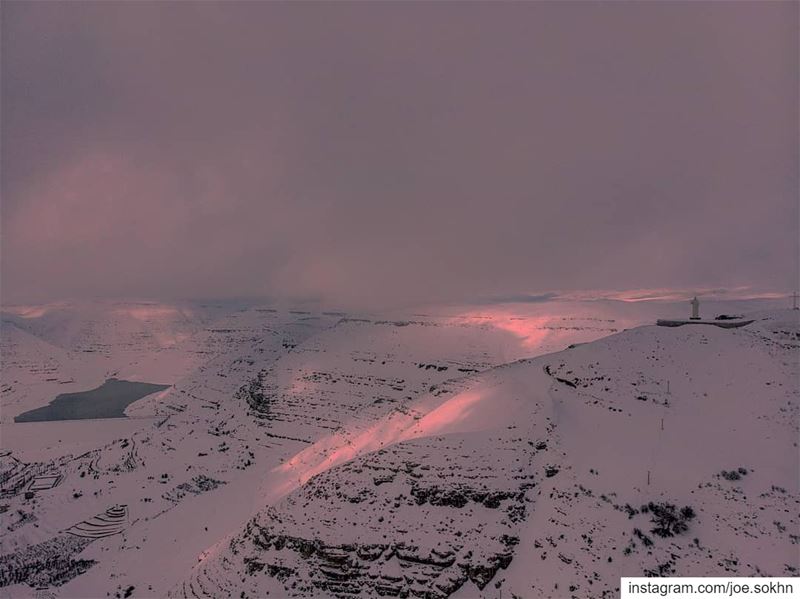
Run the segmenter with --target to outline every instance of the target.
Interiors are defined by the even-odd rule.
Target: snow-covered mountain
[[[240,596],[377,596],[580,596],[612,596],[621,576],[669,570],[688,574],[730,571],[792,575],[797,562],[798,313],[772,310],[755,314],[756,322],[743,329],[634,327],[672,309],[614,304],[570,306],[558,314],[539,306],[383,316],[280,310],[258,307],[215,308],[187,320],[153,319],[141,349],[108,333],[107,357],[73,350],[60,331],[12,314],[3,325],[3,378],[3,440],[0,557],[0,596],[27,596],[39,586],[58,596]],[[115,422],[10,424],[6,415],[42,405],[62,391],[54,386],[31,394],[42,368],[56,368],[58,381],[70,377],[88,389],[106,374],[173,386],[128,406],[121,435],[113,436]],[[44,453],[21,451],[23,426],[52,441]],[[82,442],[55,444],[74,424]],[[668,536],[658,536],[653,519],[666,522]]]
[[[245,596],[303,596],[534,597],[616,597],[620,576],[721,574],[789,576],[797,575],[800,536],[798,462],[798,321],[796,312],[760,313],[751,329],[642,327],[559,353],[497,367],[388,415],[356,439],[325,439],[286,464],[301,475],[306,468],[315,474],[280,502],[263,510],[229,541],[213,549],[173,593],[178,596],[214,596],[243,591]],[[352,460],[342,463],[335,455],[342,450]]]

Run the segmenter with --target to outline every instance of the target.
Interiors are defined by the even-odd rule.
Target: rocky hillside
[[[603,334],[579,319],[553,329],[545,322],[518,317],[510,331],[505,320],[426,316],[383,318],[253,307],[228,313],[188,338],[151,355],[146,351],[122,369],[147,382],[146,373],[171,372],[172,388],[131,404],[126,410],[132,431],[105,444],[64,446],[69,452],[58,452],[64,427],[78,426],[88,439],[120,422],[37,423],[36,434],[53,446],[39,462],[19,457],[12,446],[3,461],[1,475],[9,477],[9,493],[0,502],[9,528],[1,543],[0,560],[6,569],[5,590],[13,596],[26,596],[32,585],[51,587],[64,597],[92,596],[130,589],[132,594],[162,595],[187,573],[207,549],[241,528],[255,512],[282,496],[310,475],[289,465],[293,457],[334,437],[339,444],[355,441],[390,415],[402,414],[421,397],[444,397],[477,373],[540,350],[542,339],[563,346]],[[113,535],[77,542],[64,535],[117,505],[127,506],[126,524]],[[80,381],[88,382],[90,365],[115,363],[114,356],[89,362],[80,358],[99,354],[72,352]],[[47,393],[26,396],[29,408],[47,401]],[[201,361],[188,375],[179,376],[188,358]],[[58,483],[25,496],[31,485],[45,486],[49,480]],[[3,397],[4,407],[21,395],[16,390]],[[25,348],[38,338],[23,332]],[[10,423],[15,431],[26,425]]]
[[[0,586],[4,595],[26,597],[38,586],[57,596],[241,596],[373,596],[378,595],[455,597],[613,595],[620,573],[732,571],[782,573],[797,567],[797,313],[763,312],[745,329],[639,327],[586,344],[628,323],[613,317],[574,313],[568,317],[474,311],[459,315],[354,316],[254,307],[230,311],[158,352],[126,350],[120,363],[109,343],[109,356],[65,350],[8,321],[12,335],[4,336],[4,379],[15,383],[1,395],[3,414],[43,404],[64,387],[82,385],[116,362],[132,373],[170,373],[171,388],[129,405],[121,422],[4,424],[0,500]],[[17,451],[9,432],[27,426],[48,450],[35,459]],[[83,443],[60,444],[62,436],[76,426]],[[108,528],[110,535],[75,536],[74,532]],[[544,350],[573,348],[542,356]]]
[[[568,350],[477,373],[442,393],[435,390],[357,433],[326,437],[285,464],[296,490],[255,516],[240,533],[207,551],[189,578],[172,590],[175,596],[214,596],[223,593],[284,596],[515,597],[617,597],[620,576],[737,574],[745,576],[797,574],[800,537],[798,463],[798,352],[800,336],[796,311],[753,314],[757,321],[745,329],[724,330],[709,326],[641,327]]]

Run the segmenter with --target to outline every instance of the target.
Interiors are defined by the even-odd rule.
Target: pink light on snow
[[[450,322],[489,326],[510,333],[519,339],[524,348],[530,348],[538,346],[549,336],[552,331],[546,327],[554,321],[554,317],[549,315],[543,316],[520,316],[513,309],[496,308],[492,309],[464,313],[452,318]]]
[[[447,429],[467,419],[476,406],[483,398],[482,394],[470,391],[457,395],[431,411],[409,428],[405,430],[401,436],[400,440],[407,440],[419,437],[433,435],[443,432]]]
[[[286,476],[285,491],[305,483],[308,479],[331,468],[344,463],[364,453],[375,451],[392,444],[417,438],[447,432],[469,417],[474,407],[484,397],[476,392],[464,392],[441,403],[438,398],[426,397],[413,409],[403,412],[392,413],[364,431],[342,431],[323,439],[302,451],[274,470]]]

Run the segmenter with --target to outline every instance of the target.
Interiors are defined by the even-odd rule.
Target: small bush
[[[656,504],[652,502],[647,505],[651,516],[651,521],[655,526],[650,530],[654,534],[663,537],[671,537],[688,531],[688,522],[695,518],[696,514],[690,506],[686,506],[678,511],[675,505],[667,503]]]
[[[651,538],[643,533],[640,529],[636,528],[633,531],[634,535],[639,538],[645,547],[653,546],[653,542]]]
[[[735,481],[740,480],[743,476],[748,474],[748,470],[742,467],[737,468],[739,469],[729,471],[721,470],[720,476],[725,479],[729,481]]]

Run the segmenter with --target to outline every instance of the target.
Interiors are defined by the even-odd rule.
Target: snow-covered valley
[[[354,314],[248,306],[131,304],[27,308],[3,314],[2,343],[0,597],[197,596],[616,597],[620,576],[675,574],[797,575],[800,534],[798,463],[798,312],[756,302],[707,306],[718,313],[745,312],[756,321],[740,329],[653,326],[656,317],[677,317],[686,311],[682,303],[575,302],[462,308],[411,314]],[[15,423],[14,416],[45,405],[61,393],[89,390],[111,378],[171,385],[126,407],[126,419]]]

